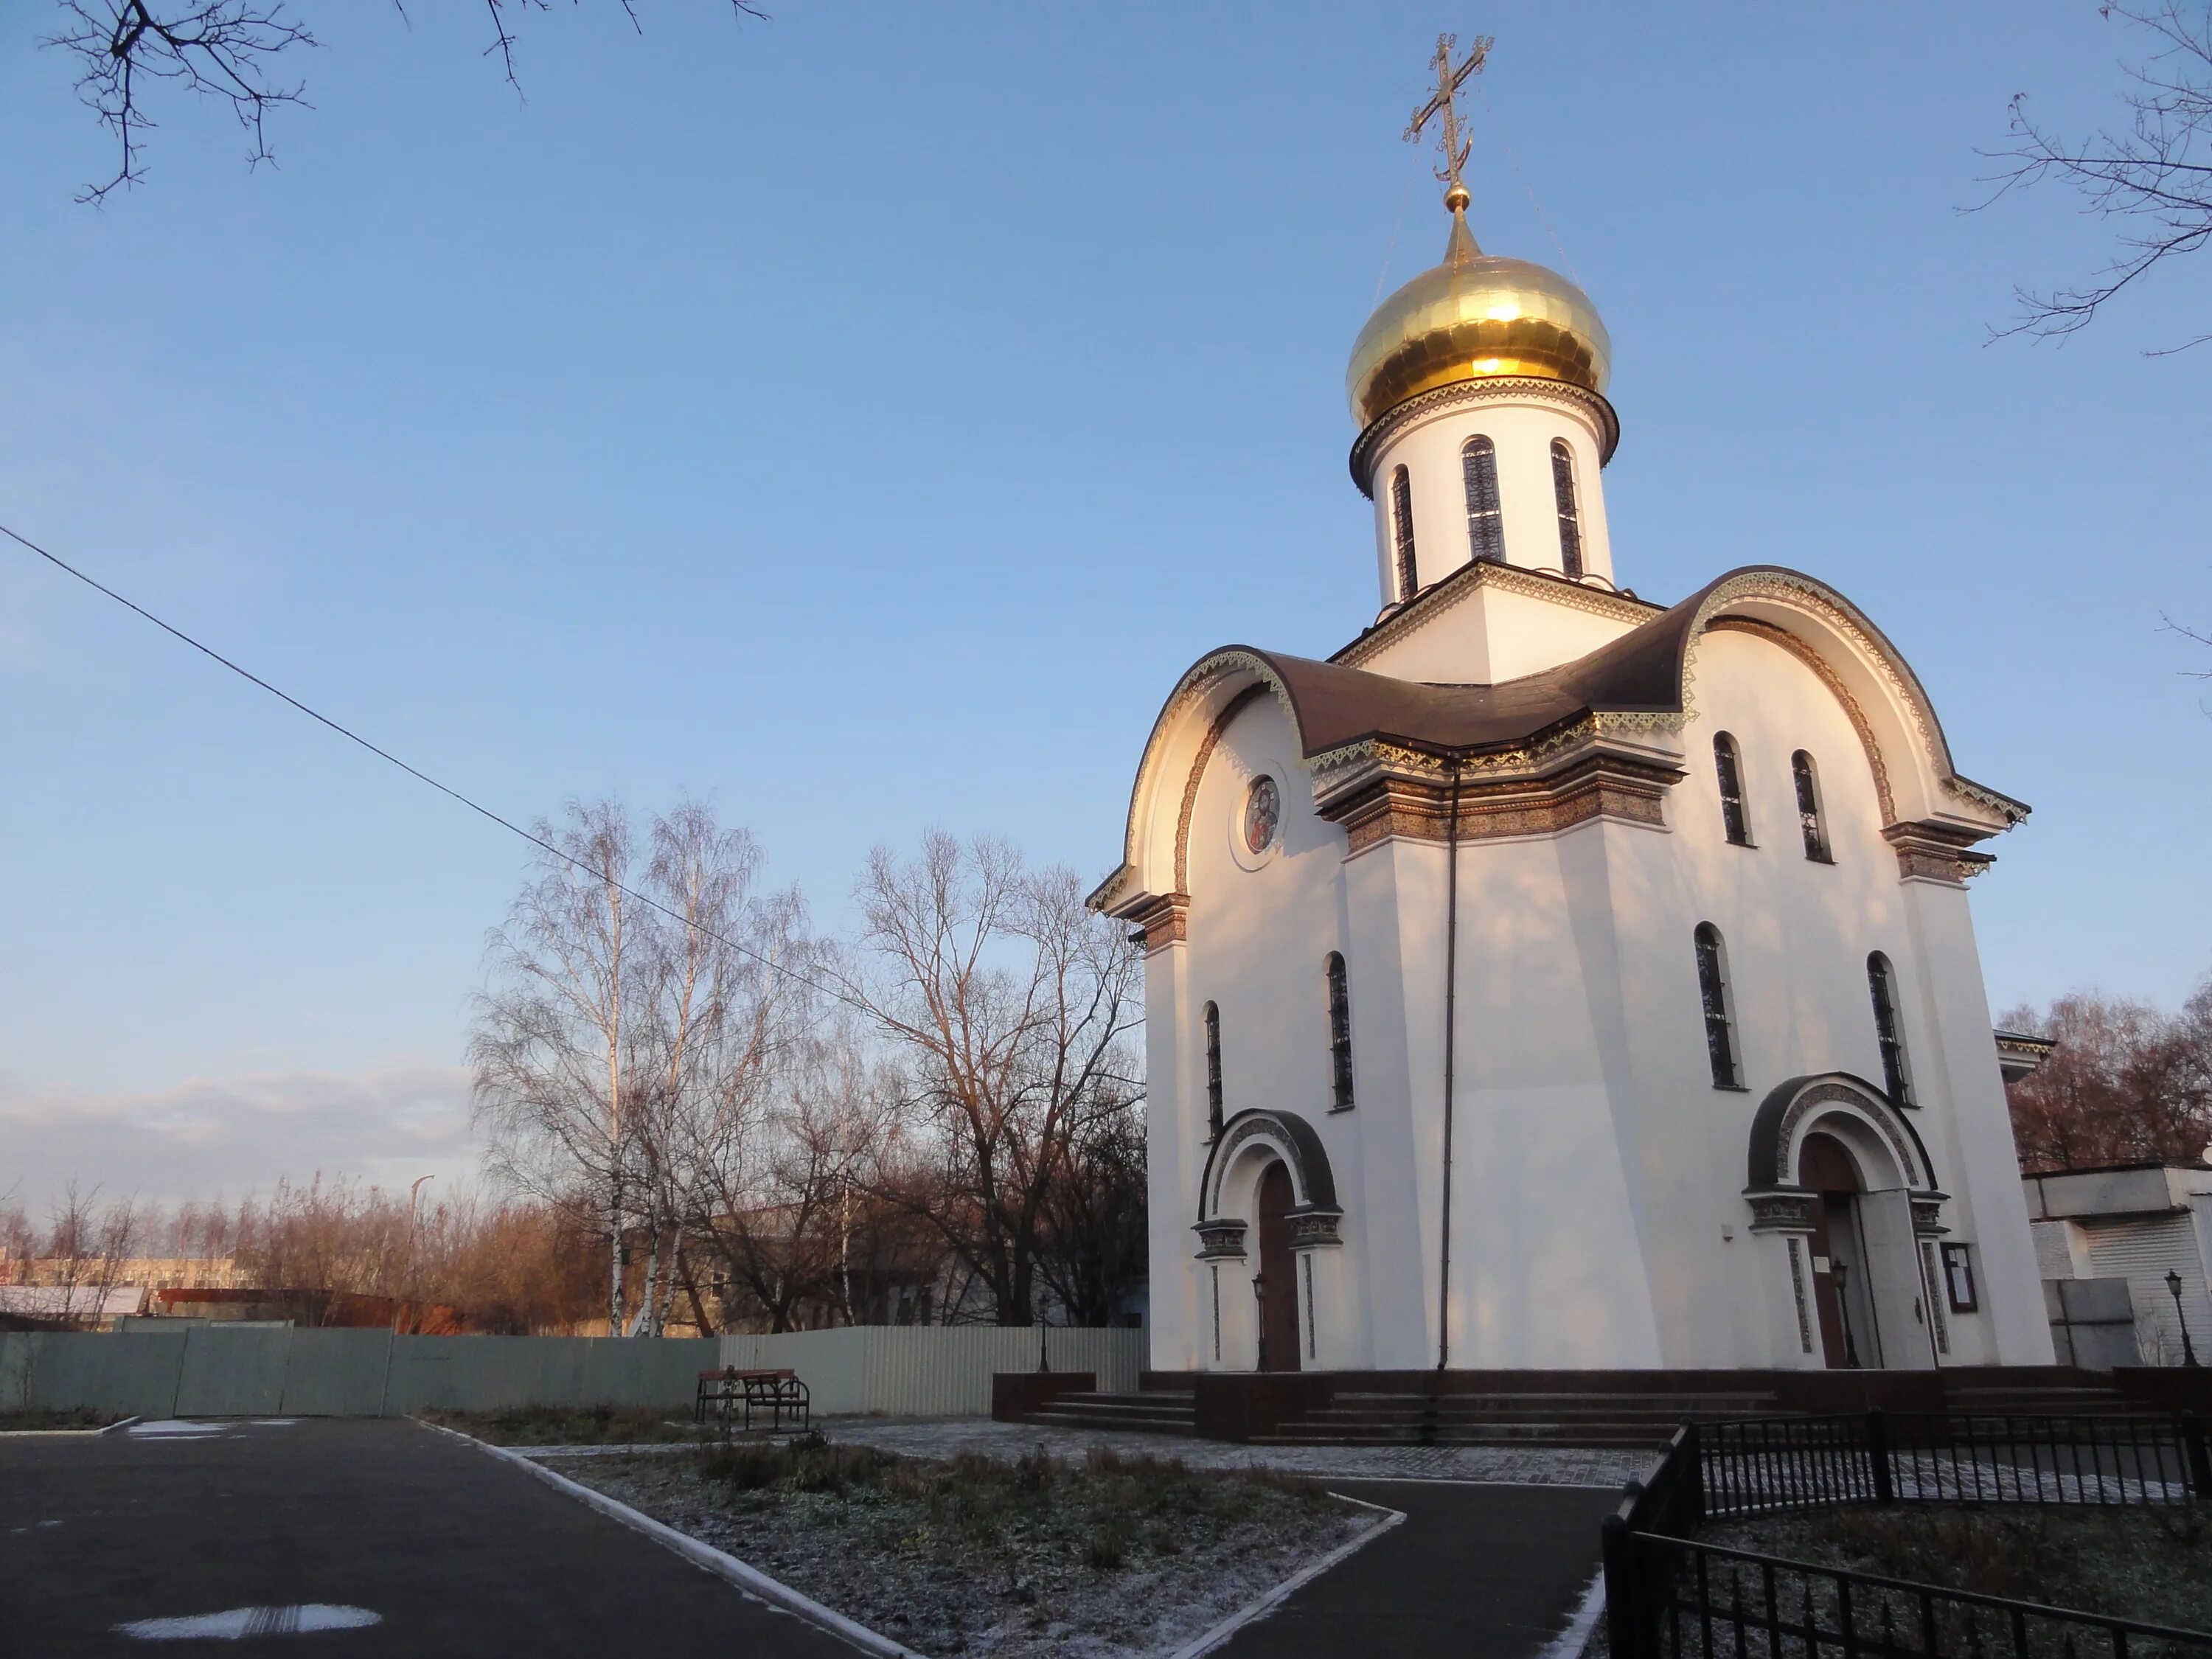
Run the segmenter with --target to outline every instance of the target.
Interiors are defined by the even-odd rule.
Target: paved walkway
[[[280,1424],[158,1425],[111,1436],[0,1437],[0,1655],[26,1656],[159,1653],[165,1646],[115,1633],[125,1622],[229,1613],[267,1631],[322,1627],[301,1650],[333,1655],[605,1659],[632,1654],[746,1659],[853,1659],[854,1649],[690,1566],[672,1553],[517,1469],[461,1443],[404,1420],[305,1419]]]
[[[1243,1628],[1215,1653],[1221,1659],[1382,1659],[1382,1656],[1449,1655],[1457,1659],[1529,1659],[1553,1646],[1572,1623],[1599,1569],[1599,1523],[1618,1504],[1617,1494],[1580,1488],[1451,1485],[1431,1481],[1331,1481],[1335,1491],[1403,1511],[1407,1520],[1297,1591],[1264,1620]]]

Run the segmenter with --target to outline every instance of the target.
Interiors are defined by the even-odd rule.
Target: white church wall
[[[1577,897],[1603,833],[1595,822],[1560,837],[1471,843],[1461,849],[1458,1079],[1453,1205],[1454,1364],[1475,1367],[1650,1365],[1661,1363],[1660,1346],[1644,1276],[1622,1269],[1644,1255],[1593,1010],[1618,1001],[1607,990],[1615,972],[1608,926]]]
[[[1194,1054],[1202,1068],[1202,1042],[1194,1042],[1194,1010],[1187,994],[1188,946],[1178,942],[1153,951],[1146,962],[1148,1198],[1148,1251],[1154,1270],[1150,1276],[1151,1365],[1160,1370],[1186,1370],[1200,1363],[1200,1344],[1211,1336],[1196,1282],[1189,1273],[1162,1273],[1158,1265],[1187,1261],[1194,1249],[1195,1194],[1203,1157],[1203,1070],[1194,1073]]]
[[[1950,1241],[1968,1244],[1977,1280],[1978,1312],[1949,1316],[1959,1362],[2042,1365],[2053,1363],[2053,1351],[2011,1123],[2000,1076],[1988,1055],[1985,1034],[1992,1024],[1966,891],[1954,887],[1914,879],[1903,884],[1923,994],[1941,1042],[1931,1042],[1917,1077],[1943,1095],[1942,1137],[1954,1151],[1950,1168],[1938,1168],[1939,1182],[1953,1194]]]
[[[1435,1363],[1439,1232],[1435,1204],[1424,1202],[1441,1160],[1441,1006],[1434,988],[1443,944],[1443,854],[1434,845],[1389,840],[1353,855],[1343,866],[1356,1078],[1360,1103],[1347,1127],[1360,1145],[1361,1182],[1345,1194],[1347,1235],[1357,1235],[1361,1249],[1360,1274],[1349,1286],[1361,1306],[1370,1365],[1416,1370]]]

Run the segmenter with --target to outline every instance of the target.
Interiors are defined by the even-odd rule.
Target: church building
[[[1878,627],[1836,587],[1777,560],[1731,569],[1669,606],[1629,592],[1609,538],[1602,474],[1620,441],[1605,326],[1582,290],[1543,266],[1483,252],[1470,229],[1443,53],[1443,113],[1450,226],[1443,260],[1389,296],[1358,334],[1349,368],[1352,483],[1373,501],[1379,614],[1325,661],[1238,644],[1202,656],[1168,696],[1138,766],[1121,866],[1091,902],[1139,933],[1146,958],[1152,1365],[1161,1370],[1881,1367],[2051,1364],[2053,1356],[1966,888],[2026,806],[1960,774],[1921,683]]]

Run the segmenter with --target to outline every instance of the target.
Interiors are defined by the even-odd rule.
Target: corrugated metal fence
[[[489,1410],[507,1407],[619,1405],[690,1408],[698,1370],[719,1364],[790,1366],[809,1384],[817,1412],[960,1415],[988,1413],[993,1371],[1036,1370],[1039,1335],[1033,1328],[861,1328],[716,1340],[397,1335],[381,1330],[203,1327],[112,1334],[40,1334],[0,1335],[0,1409],[90,1409],[148,1417],[254,1415],[400,1415],[421,1409]],[[1134,1388],[1147,1334],[1140,1330],[1051,1329],[1044,1337],[1052,1369],[1097,1371],[1101,1388]]]

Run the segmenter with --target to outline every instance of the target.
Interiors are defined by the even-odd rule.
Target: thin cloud
[[[0,1194],[36,1212],[71,1180],[114,1196],[131,1194],[165,1203],[269,1190],[280,1178],[353,1177],[388,1187],[401,1186],[426,1173],[455,1182],[475,1175],[481,1144],[468,1127],[470,1074],[465,1066],[401,1059],[353,1073],[296,1069],[194,1079],[155,1091],[101,1094],[32,1086],[0,1074]]]

